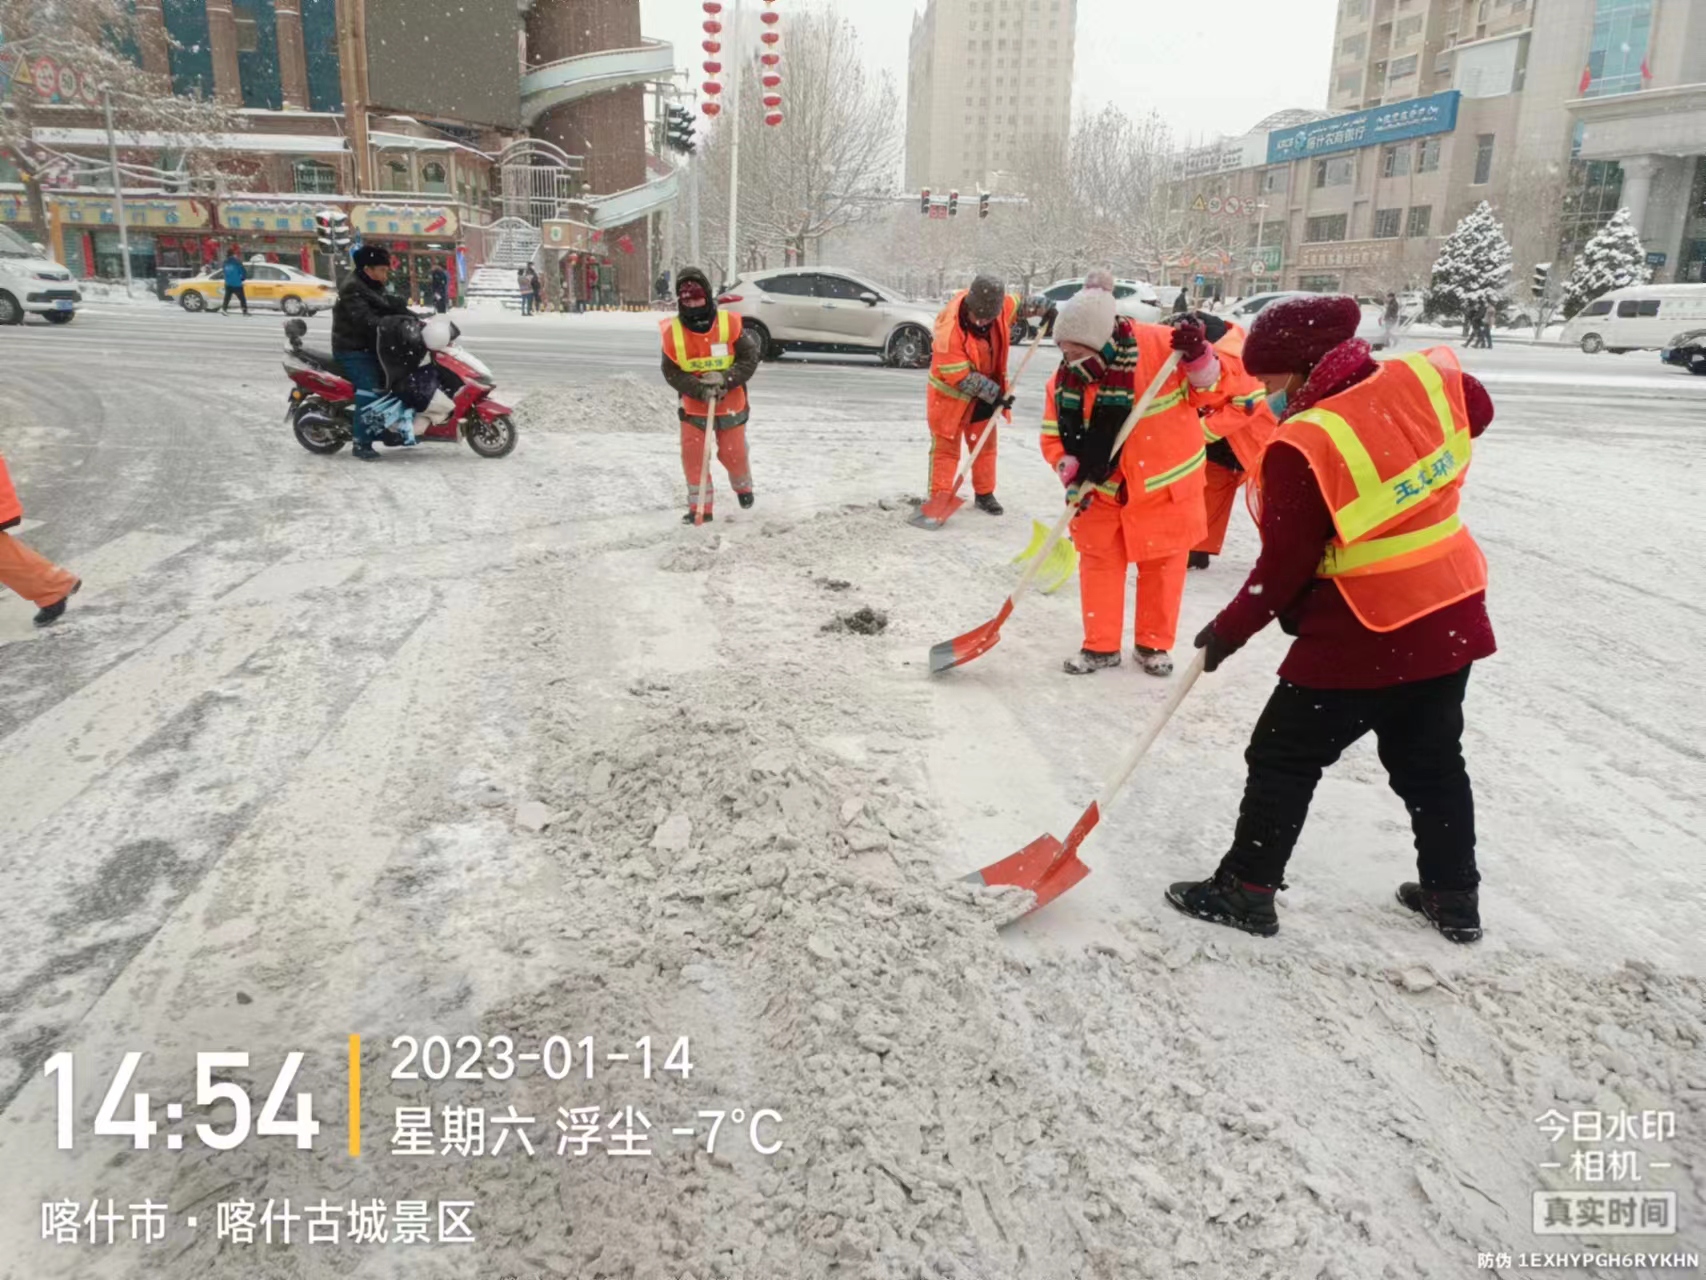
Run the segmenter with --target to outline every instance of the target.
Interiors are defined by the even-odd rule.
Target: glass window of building
[[[1341,10],[1343,17],[1350,20],[1362,19],[1367,16],[1368,0],[1345,0]]]
[[[1652,25],[1653,0],[1596,0],[1588,64],[1590,86],[1585,97],[1601,96],[1639,91],[1643,88],[1642,65],[1647,57]]]
[[[1366,52],[1366,36],[1362,33],[1347,38],[1342,41],[1339,48],[1339,57],[1344,58],[1362,58]]]
[[[1472,185],[1484,185],[1490,181],[1493,159],[1495,135],[1489,134],[1477,135],[1477,152]]]
[[[1397,208],[1375,210],[1372,237],[1376,239],[1396,239],[1400,233],[1402,210]]]
[[[1343,214],[1315,216],[1306,220],[1305,242],[1314,243],[1341,241],[1346,240],[1348,216]]]
[[[1405,176],[1411,172],[1412,148],[1406,144],[1383,146],[1381,153],[1381,173],[1383,177]]]
[[[233,0],[232,11],[236,21],[239,77],[244,107],[258,109],[278,109],[282,107],[282,91],[277,46],[277,31],[273,0]]]
[[[392,157],[385,160],[383,170],[387,190],[401,192],[409,192],[413,190],[408,162],[404,158]]]
[[[332,165],[316,160],[300,160],[293,165],[295,191],[304,194],[335,194],[337,190],[337,173]]]
[[[1416,206],[1410,208],[1406,226],[1406,237],[1412,239],[1428,237],[1430,231],[1431,217],[1431,206]]]
[[[1389,72],[1389,81],[1397,81],[1416,75],[1419,61],[1418,55],[1412,54],[1394,60],[1390,63]]]
[[[421,171],[421,189],[423,193],[434,194],[448,194],[449,190],[446,168],[442,162],[430,161],[423,165]]]
[[[1416,154],[1415,173],[1427,173],[1436,171],[1439,167],[1441,151],[1441,140],[1438,136],[1419,140],[1416,144]]]
[[[301,11],[308,89],[308,105],[310,110],[318,112],[340,112],[343,104],[336,24],[336,0],[302,0]]]
[[[1261,191],[1265,194],[1284,193],[1287,189],[1288,168],[1283,167],[1278,167],[1265,170],[1262,176]]]
[[[1355,165],[1354,157],[1341,157],[1323,158],[1316,161],[1314,173],[1314,186],[1318,188],[1347,185],[1354,181]]]
[[[1353,70],[1339,74],[1336,83],[1336,93],[1343,95],[1353,95],[1359,92],[1362,84],[1363,74],[1362,70]]]
[[[1402,43],[1420,34],[1423,28],[1424,20],[1422,16],[1413,16],[1398,21],[1394,29],[1394,41]]]
[[[173,93],[210,98],[214,96],[213,60],[204,0],[163,0],[162,7],[165,26],[171,41],[169,56]]]

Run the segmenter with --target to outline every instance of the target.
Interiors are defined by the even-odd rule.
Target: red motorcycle
[[[463,438],[479,457],[500,459],[514,450],[518,438],[512,409],[491,397],[496,381],[489,367],[455,344],[461,333],[446,321],[449,341],[442,345],[427,344],[440,386],[431,406],[417,417],[416,439],[419,443],[453,441]],[[290,346],[283,366],[293,385],[285,417],[300,444],[314,454],[333,455],[353,440],[354,387],[332,354],[302,345],[308,327],[302,318],[291,318],[283,326]],[[388,431],[375,438],[375,443],[394,446],[406,443],[401,435]]]

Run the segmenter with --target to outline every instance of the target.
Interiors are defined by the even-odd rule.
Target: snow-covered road
[[[337,1276],[1114,1277],[1469,1276],[1479,1251],[1582,1245],[1530,1233],[1532,1193],[1571,1183],[1569,1142],[1553,1147],[1533,1121],[1546,1110],[1674,1110],[1676,1138],[1643,1150],[1645,1186],[1678,1193],[1679,1234],[1603,1241],[1648,1250],[1706,1245],[1706,946],[1702,946],[1706,689],[1698,638],[1706,608],[1706,385],[1655,361],[1513,345],[1462,354],[1497,400],[1464,508],[1493,565],[1490,604],[1501,652],[1471,679],[1467,750],[1478,797],[1487,941],[1452,949],[1390,901],[1412,864],[1406,819],[1368,743],[1349,753],[1321,787],[1269,942],[1196,926],[1165,911],[1162,885],[1209,869],[1229,838],[1243,779],[1241,751],[1285,642],[1269,633],[1198,687],[1088,847],[1089,882],[1008,931],[951,879],[1072,820],[1165,687],[1129,666],[1080,683],[1056,673],[1078,640],[1075,588],[1028,601],[988,658],[932,683],[924,654],[999,605],[1032,516],[1052,520],[1059,488],[1034,451],[1039,368],[1002,447],[1003,521],[967,509],[936,535],[903,522],[924,480],[923,375],[852,361],[766,365],[754,389],[755,511],[721,505],[714,530],[686,531],[674,432],[647,317],[471,316],[465,339],[524,400],[523,443],[507,461],[427,447],[370,468],[305,454],[283,427],[278,320],[94,307],[69,328],[5,330],[0,433],[38,545],[87,581],[64,626],[37,635],[21,601],[0,604],[0,1276]],[[40,1242],[41,1201],[96,1196],[209,1205],[219,1199],[473,1198],[476,1246],[245,1248],[181,1227],[164,1246],[56,1247]],[[690,1081],[599,1071],[595,1078],[393,1082],[395,1035],[549,1037],[692,1041]],[[286,1051],[301,1049],[323,1131],[312,1152],[255,1136],[234,1151],[163,1150],[166,1099],[192,1103],[196,1051],[249,1050],[256,1109]],[[388,1154],[394,1106],[454,1104],[535,1115],[537,1157]],[[655,1157],[557,1156],[556,1106],[646,1111]],[[136,1049],[162,1132],[147,1153],[89,1131],[120,1054]],[[713,1160],[668,1130],[715,1106],[779,1111],[781,1154],[724,1145]],[[1255,537],[1241,515],[1222,561],[1191,579],[1182,631],[1191,635],[1235,590]],[[365,1036],[367,1149],[344,1153],[344,1038]],[[51,1053],[76,1054],[77,1148],[56,1151]],[[822,629],[862,605],[889,617],[876,637]],[[555,816],[539,834],[513,820],[528,800]]]

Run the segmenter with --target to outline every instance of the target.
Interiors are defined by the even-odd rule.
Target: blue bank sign
[[[1269,134],[1267,163],[1272,164],[1451,131],[1456,123],[1460,91],[1449,91],[1341,116]]]

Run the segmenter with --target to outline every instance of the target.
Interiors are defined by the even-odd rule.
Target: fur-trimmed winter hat
[[[1097,270],[1087,275],[1084,287],[1060,305],[1053,332],[1057,344],[1071,341],[1099,351],[1112,339],[1117,319],[1113,277],[1109,271]]]
[[[987,323],[1000,317],[1005,300],[1005,287],[1000,279],[987,273],[976,275],[967,290],[966,305],[969,314],[981,323]]]
[[[1244,344],[1242,358],[1246,370],[1255,375],[1308,374],[1329,350],[1355,337],[1362,318],[1361,306],[1351,297],[1343,295],[1311,295],[1283,299],[1270,304],[1258,313]]]

